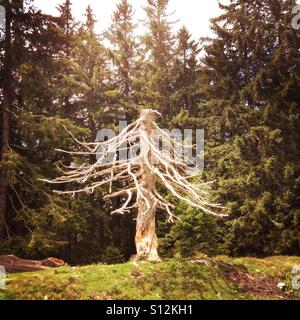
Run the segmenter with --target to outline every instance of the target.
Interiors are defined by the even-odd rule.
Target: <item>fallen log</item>
[[[29,272],[44,270],[61,267],[65,264],[63,260],[58,259],[54,258],[49,258],[42,260],[39,261],[23,259],[17,257],[13,255],[6,255],[4,256],[0,256],[0,266],[4,267],[6,272],[8,273]]]

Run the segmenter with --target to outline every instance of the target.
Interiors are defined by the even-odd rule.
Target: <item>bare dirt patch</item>
[[[260,276],[256,274],[246,272],[238,269],[234,269],[229,272],[227,276],[229,280],[235,283],[239,284],[242,290],[254,296],[269,299],[292,300],[298,299],[294,295],[288,294],[280,290],[277,286],[280,281],[281,280],[274,277],[266,276]]]

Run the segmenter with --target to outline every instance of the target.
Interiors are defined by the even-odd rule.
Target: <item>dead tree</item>
[[[187,176],[189,166],[185,161],[181,161],[176,147],[185,148],[190,147],[180,143],[157,126],[156,119],[160,114],[156,111],[147,109],[142,111],[140,118],[122,131],[118,136],[103,142],[88,143],[80,141],[68,131],[75,141],[83,150],[78,152],[61,150],[57,150],[70,155],[80,155],[85,156],[98,155],[98,159],[94,164],[73,165],[60,168],[62,175],[54,180],[42,180],[52,184],[60,184],[73,183],[84,184],[84,187],[67,191],[54,191],[59,194],[70,194],[74,196],[79,193],[92,193],[98,188],[105,185],[109,185],[109,191],[105,198],[106,200],[120,197],[124,199],[124,204],[112,213],[125,214],[138,207],[135,242],[138,256],[150,261],[160,261],[158,253],[158,243],[155,228],[155,216],[158,208],[167,211],[171,223],[177,218],[171,210],[175,207],[161,195],[158,190],[159,186],[170,192],[172,196],[187,203],[191,206],[209,214],[223,216],[214,212],[212,208],[223,208],[218,204],[212,204],[205,200],[207,194],[206,187],[209,183],[195,185],[189,181],[195,176]],[[167,150],[160,151],[154,132],[159,133],[168,146]],[[127,188],[112,193],[112,187],[114,182],[122,183]],[[118,158],[118,153],[124,150],[132,155],[125,159]],[[140,152],[133,155],[133,146],[138,140]],[[112,158],[107,161],[109,154]]]

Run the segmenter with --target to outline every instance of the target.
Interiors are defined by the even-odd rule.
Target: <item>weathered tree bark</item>
[[[158,242],[155,229],[156,211],[154,200],[150,198],[151,199],[147,199],[150,205],[151,209],[147,209],[147,205],[144,199],[140,201],[140,205],[138,211],[137,223],[136,228],[136,236],[135,238],[137,253],[138,256],[143,258],[148,261],[161,261],[158,255],[157,248],[158,250]],[[150,190],[155,187],[155,180],[146,169],[142,176],[143,184],[145,189]]]
[[[2,85],[3,93],[2,127],[1,148],[1,156],[0,160],[3,160],[3,155],[10,150],[9,146],[10,132],[10,117],[9,108],[11,108],[12,100],[12,66],[11,23],[11,6],[7,0],[6,11],[6,21],[5,44],[5,53],[3,70],[4,76]],[[6,173],[3,168],[0,172],[0,242],[8,237],[8,228],[6,222],[7,200],[7,196],[8,188],[7,184]]]
[[[156,177],[151,172],[147,165],[145,163],[142,167],[142,174],[140,184],[146,191],[146,199],[140,199],[138,211],[135,242],[136,242],[137,256],[149,261],[155,262],[156,261],[161,261],[157,252],[158,244],[155,227],[156,211],[156,205],[155,200],[152,195],[155,191],[156,185]],[[153,124],[156,114],[151,110],[142,110],[141,115],[143,122],[141,129],[148,137],[152,135],[154,128]],[[148,159],[150,163],[152,159],[151,149],[146,141],[144,141],[141,133],[140,144],[141,154],[144,154]]]
[[[4,256],[0,256],[0,266],[4,267],[6,272],[8,273],[27,272],[37,271],[60,267],[64,265],[64,261],[54,258],[49,258],[44,260],[38,261],[31,260],[21,259],[13,255],[8,255]]]

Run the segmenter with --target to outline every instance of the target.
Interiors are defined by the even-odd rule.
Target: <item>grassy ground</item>
[[[296,265],[300,265],[300,257],[273,257],[266,259],[245,258],[233,259],[226,257],[218,257],[210,260],[201,256],[194,258],[196,263],[190,260],[167,260],[160,264],[142,263],[129,263],[117,265],[91,265],[83,267],[74,267],[66,266],[58,269],[32,273],[8,275],[6,290],[0,292],[0,300],[11,299],[39,300],[50,299],[61,300],[86,299],[98,300],[106,299],[127,300],[145,299],[149,300],[190,299],[233,299],[237,300],[244,299],[300,299],[300,291],[292,291],[291,282],[293,277],[292,268]],[[279,290],[276,285],[280,282],[284,282],[287,286],[285,292]]]

